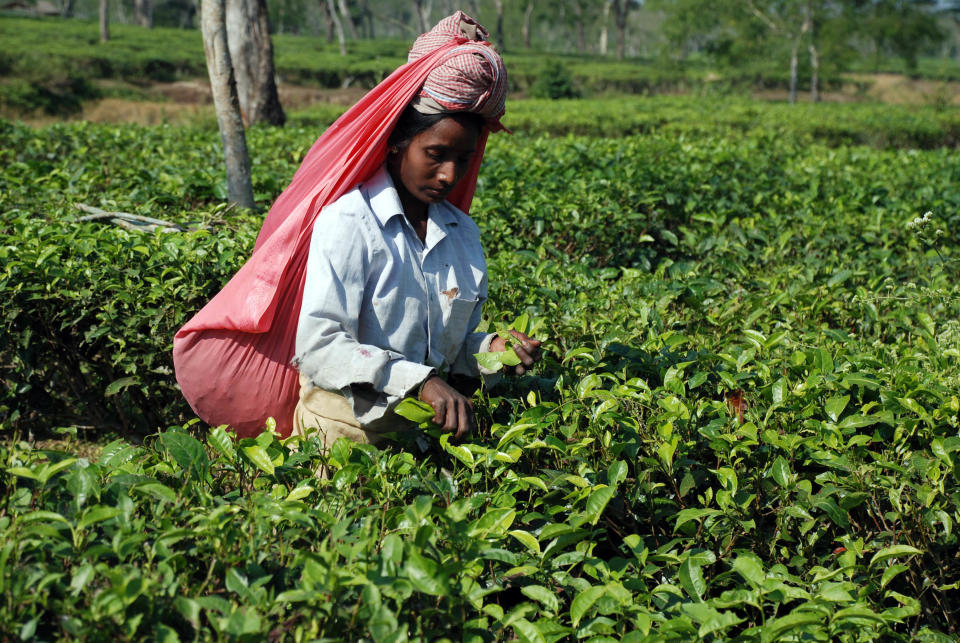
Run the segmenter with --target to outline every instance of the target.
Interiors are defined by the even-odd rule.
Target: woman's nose
[[[456,170],[455,164],[452,160],[441,164],[437,171],[437,176],[438,180],[446,184],[449,184],[455,182]]]

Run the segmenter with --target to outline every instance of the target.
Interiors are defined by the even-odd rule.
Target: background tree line
[[[268,0],[267,11],[270,32],[321,37],[348,47],[350,40],[384,38],[410,40],[443,17],[460,8],[482,21],[491,31],[499,47],[506,52],[528,50],[626,57],[685,59],[693,55],[736,64],[796,50],[799,57],[818,56],[826,63],[860,57],[879,59],[899,55],[912,67],[920,54],[960,57],[960,0],[457,0]],[[64,15],[94,18],[108,2],[108,20],[144,26],[199,28],[199,0],[57,0]]]

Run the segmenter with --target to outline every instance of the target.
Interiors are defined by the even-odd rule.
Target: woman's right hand
[[[429,404],[435,410],[434,423],[438,425],[446,432],[455,432],[454,436],[458,441],[464,438],[477,428],[472,402],[454,389],[441,378],[435,375],[429,378],[423,385],[420,392],[420,399]]]

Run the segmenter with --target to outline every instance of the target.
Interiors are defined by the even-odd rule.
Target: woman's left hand
[[[541,358],[541,341],[530,337],[525,334],[515,330],[509,331],[517,341],[513,346],[514,351],[521,360],[521,364],[511,367],[505,367],[504,372],[522,375],[531,369]],[[501,352],[507,350],[509,344],[507,339],[497,336],[491,341],[490,352]]]

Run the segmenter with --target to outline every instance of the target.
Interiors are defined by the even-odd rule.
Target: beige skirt
[[[344,396],[313,386],[308,377],[300,374],[299,380],[300,386],[299,400],[294,412],[292,435],[308,436],[315,432],[319,435],[325,447],[329,448],[338,438],[344,437],[358,443],[377,444],[386,439],[380,433],[364,430],[354,415],[350,404]]]

